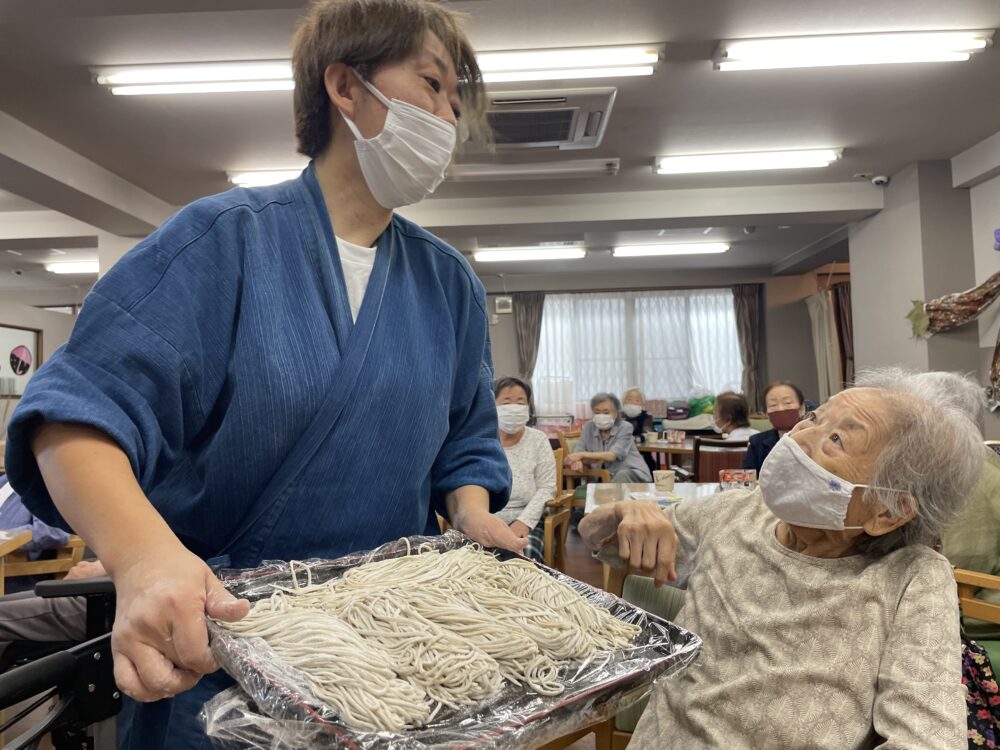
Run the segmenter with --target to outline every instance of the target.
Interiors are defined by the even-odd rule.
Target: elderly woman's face
[[[617,414],[611,401],[604,401],[592,407],[592,413],[596,415],[599,414],[605,414],[617,417]]]
[[[498,392],[495,398],[496,405],[507,405],[511,404],[522,405],[528,405],[528,398],[524,389],[519,386],[514,385],[505,387]]]
[[[624,404],[632,404],[640,406],[644,405],[641,397],[638,393],[633,391],[625,395],[622,402]]]
[[[874,472],[875,461],[890,435],[890,423],[887,404],[876,389],[854,388],[836,395],[796,425],[789,434],[812,460],[835,475],[854,484],[869,484]]]

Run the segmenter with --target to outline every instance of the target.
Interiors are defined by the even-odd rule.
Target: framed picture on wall
[[[28,382],[40,364],[41,354],[42,334],[40,330],[0,324],[0,397],[18,397],[23,394]]]

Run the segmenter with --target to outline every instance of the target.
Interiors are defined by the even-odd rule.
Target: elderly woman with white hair
[[[960,410],[942,389],[968,394],[964,401],[982,404],[977,385],[958,375],[940,374],[935,383],[892,368],[864,374],[856,387],[836,395],[783,437],[764,462],[758,490],[728,492],[662,510],[652,503],[624,502],[600,508],[580,522],[581,535],[604,559],[688,589],[677,622],[705,640],[699,666],[657,684],[631,742],[630,749],[709,747],[794,748],[966,748],[966,711],[960,669],[959,616],[955,583],[947,560],[931,549],[977,480],[982,464],[982,447],[974,416]]]
[[[620,401],[614,394],[602,392],[594,395],[590,403],[593,418],[582,428],[580,440],[574,452],[564,457],[565,467],[577,472],[585,467],[603,466],[611,473],[613,482],[652,482],[652,473],[634,444],[632,426],[622,418],[623,409]]]

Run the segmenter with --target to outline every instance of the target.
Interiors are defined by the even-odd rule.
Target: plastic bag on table
[[[563,668],[559,675],[567,690],[558,696],[542,696],[508,682],[495,698],[456,710],[444,709],[428,725],[400,732],[358,732],[343,726],[333,709],[314,698],[300,672],[282,662],[263,639],[242,637],[211,624],[212,654],[241,687],[225,691],[206,703],[201,718],[213,743],[222,748],[351,748],[355,750],[438,750],[471,747],[493,750],[533,747],[608,718],[643,697],[654,678],[681,671],[691,663],[701,649],[699,637],[632,606],[623,600],[536,563],[538,569],[573,588],[592,604],[641,629],[629,649],[611,654],[606,652]],[[473,543],[453,530],[440,537],[412,537],[333,561],[317,560],[294,565],[299,579],[307,565],[314,583],[323,583],[358,565],[429,549],[444,551]],[[222,579],[231,592],[252,601],[270,596],[275,586],[289,587],[292,580],[288,563],[274,562],[249,571],[231,572]],[[497,552],[501,559],[516,557],[510,553]]]

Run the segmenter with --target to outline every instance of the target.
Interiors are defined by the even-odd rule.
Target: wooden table
[[[30,530],[22,531],[0,531],[0,597],[4,592],[4,576],[6,572],[5,568],[7,555],[15,551],[32,540],[33,536]]]
[[[717,482],[705,483],[688,483],[675,483],[673,491],[669,494],[676,498],[681,502],[709,496],[722,490]],[[621,597],[624,580],[628,571],[603,563],[603,589]],[[652,491],[655,485],[637,484],[616,484],[611,492],[619,496],[614,500],[629,501],[631,493]],[[588,485],[588,498],[584,511],[586,515],[602,505],[595,494],[600,485]]]
[[[653,453],[661,469],[667,469],[674,461],[674,456],[682,456],[693,455],[694,449],[694,438],[685,438],[684,443],[669,443],[665,441],[657,441],[653,443],[644,443],[637,446],[640,453]]]

